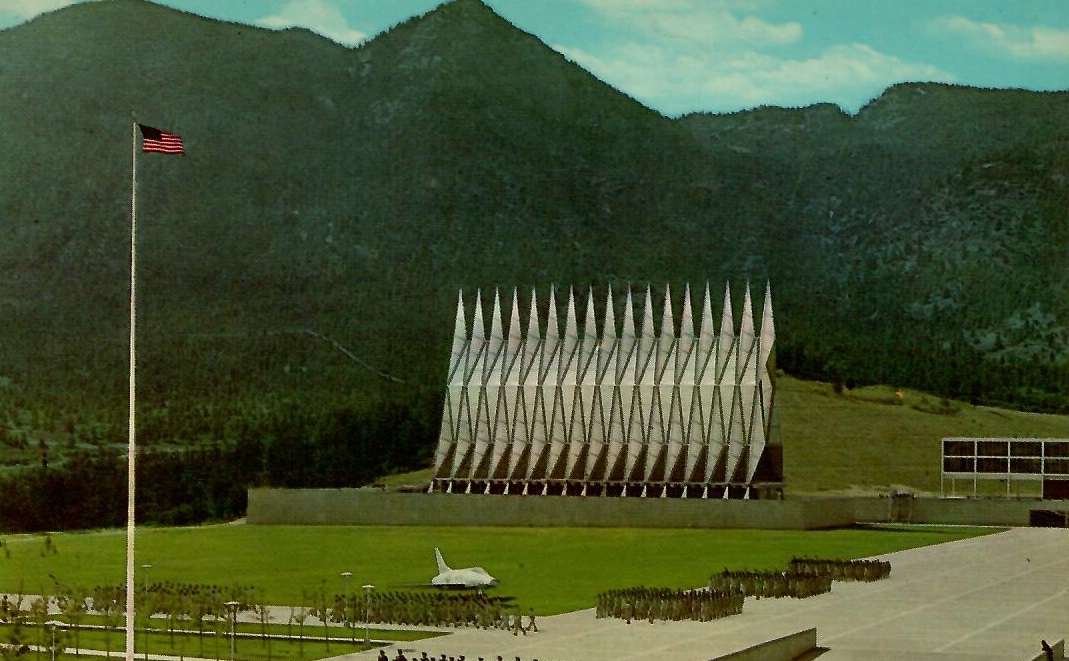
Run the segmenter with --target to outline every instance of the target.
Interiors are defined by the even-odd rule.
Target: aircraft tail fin
[[[445,562],[438,548],[434,548],[439,574],[451,570]]]

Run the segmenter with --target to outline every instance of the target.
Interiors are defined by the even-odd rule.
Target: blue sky
[[[852,114],[888,86],[898,82],[936,81],[988,87],[1069,90],[1069,0],[485,0],[496,12],[620,90],[670,117],[695,111],[728,112],[764,105],[795,107],[821,102],[835,103]],[[160,4],[214,18],[272,28],[304,26],[347,46],[356,45],[411,16],[434,9],[442,0],[163,0]],[[11,26],[72,3],[68,0],[0,0],[0,28]]]

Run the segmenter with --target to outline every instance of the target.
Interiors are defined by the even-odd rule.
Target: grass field
[[[830,384],[779,375],[776,381],[776,402],[784,451],[784,472],[787,495],[886,493],[902,487],[921,494],[938,495],[940,490],[940,444],[943,437],[1016,437],[1069,438],[1069,416],[1039,414],[976,406],[903,388],[901,400],[892,386],[872,386],[835,392]],[[382,478],[381,483],[388,486],[427,485],[433,476],[430,469]],[[1014,483],[1011,495],[1039,497],[1038,483]],[[981,495],[1006,496],[1004,484],[985,484]],[[957,489],[971,493],[972,486],[959,484]]]
[[[991,531],[965,528],[846,529],[808,532],[741,530],[380,527],[320,527],[223,525],[197,528],[140,529],[136,541],[138,581],[255,586],[269,604],[299,604],[303,593],[342,592],[370,582],[379,590],[393,590],[428,582],[436,571],[432,548],[438,546],[453,567],[481,565],[502,581],[495,594],[514,597],[519,605],[545,615],[592,607],[596,594],[607,589],[637,586],[690,587],[705,584],[710,574],[725,569],[782,569],[793,555],[854,558],[959,539]],[[122,531],[51,534],[55,553],[47,552],[44,535],[6,536],[6,555],[0,555],[0,591],[51,592],[52,574],[64,584],[89,588],[99,584],[123,584],[125,539]],[[339,574],[352,571],[351,585]],[[151,563],[147,577],[140,566]]]
[[[871,492],[904,487],[921,493],[938,494],[940,487],[940,442],[943,437],[1026,437],[1069,438],[1069,416],[1046,415],[975,406],[905,389],[900,401],[893,387],[873,386],[835,393],[830,384],[806,381],[780,375],[777,379],[776,401],[784,446],[784,471],[788,494],[831,492]],[[1033,492],[1013,495],[1038,495]]]

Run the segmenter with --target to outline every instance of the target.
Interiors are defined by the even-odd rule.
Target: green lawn
[[[900,401],[893,386],[873,386],[835,393],[830,384],[779,376],[776,382],[776,402],[784,446],[784,470],[787,494],[855,491],[876,492],[902,487],[923,493],[940,494],[940,442],[943,437],[1028,437],[1069,438],[1069,416],[1036,414],[971,405],[905,389]],[[1037,496],[1035,489],[1023,493],[1019,484],[1015,495]],[[1005,495],[1005,486],[991,490],[992,495]]]
[[[141,565],[150,563],[149,581],[254,586],[269,604],[299,604],[303,591],[333,593],[371,583],[379,590],[407,589],[408,585],[428,582],[436,571],[432,551],[437,545],[454,568],[480,564],[502,581],[495,593],[514,597],[523,608],[533,607],[542,615],[592,607],[596,594],[607,589],[637,586],[691,587],[704,584],[711,573],[725,569],[781,569],[793,555],[854,558],[959,539],[990,531],[965,528],[918,528],[883,530],[780,531],[661,529],[365,527],[319,527],[224,525],[194,528],[140,529],[137,538],[138,583],[146,580]],[[51,534],[56,553],[48,553],[42,535],[17,535],[4,538],[8,554],[0,556],[0,590],[52,593],[51,573],[64,584],[92,588],[95,584],[123,584],[125,537],[122,531]],[[350,586],[339,574],[344,571],[353,572]]]

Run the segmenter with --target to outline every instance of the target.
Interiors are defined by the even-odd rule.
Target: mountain
[[[816,272],[826,275],[820,288],[825,307],[852,321],[843,327],[850,336],[862,334],[875,354],[894,348],[886,369],[875,377],[885,382],[910,383],[919,377],[931,388],[980,401],[993,397],[1043,409],[1054,401],[1041,391],[1055,392],[1069,369],[1065,258],[1067,160],[1064,156],[1068,95],[1014,90],[983,90],[937,84],[905,84],[892,87],[853,118],[823,106],[798,110],[766,109],[726,116],[693,116],[684,119],[699,140],[762,155],[783,172],[795,171],[793,185],[779,209],[797,220],[799,233],[809,245]],[[934,361],[925,369],[910,363],[911,355]],[[849,337],[838,339],[842,345],[858,344]]]
[[[1032,410],[1069,411],[1069,284],[1066,270],[1069,95],[924,84],[896,85],[852,117],[829,105],[667,119],[615,90],[474,0],[453,0],[352,50],[302,30],[271,31],[213,21],[138,0],[106,0],[70,6],[0,33],[0,319],[0,422],[10,446],[32,442],[105,445],[125,437],[132,118],[183,135],[186,157],[137,156],[139,434],[145,442],[185,444],[232,440],[279,419],[299,418],[311,437],[339,410],[371,415],[385,403],[406,409],[428,451],[434,442],[457,292],[511,295],[512,288],[592,287],[623,297],[627,285],[741,287],[772,282],[778,333],[777,366],[792,373],[854,383],[884,382]]]

